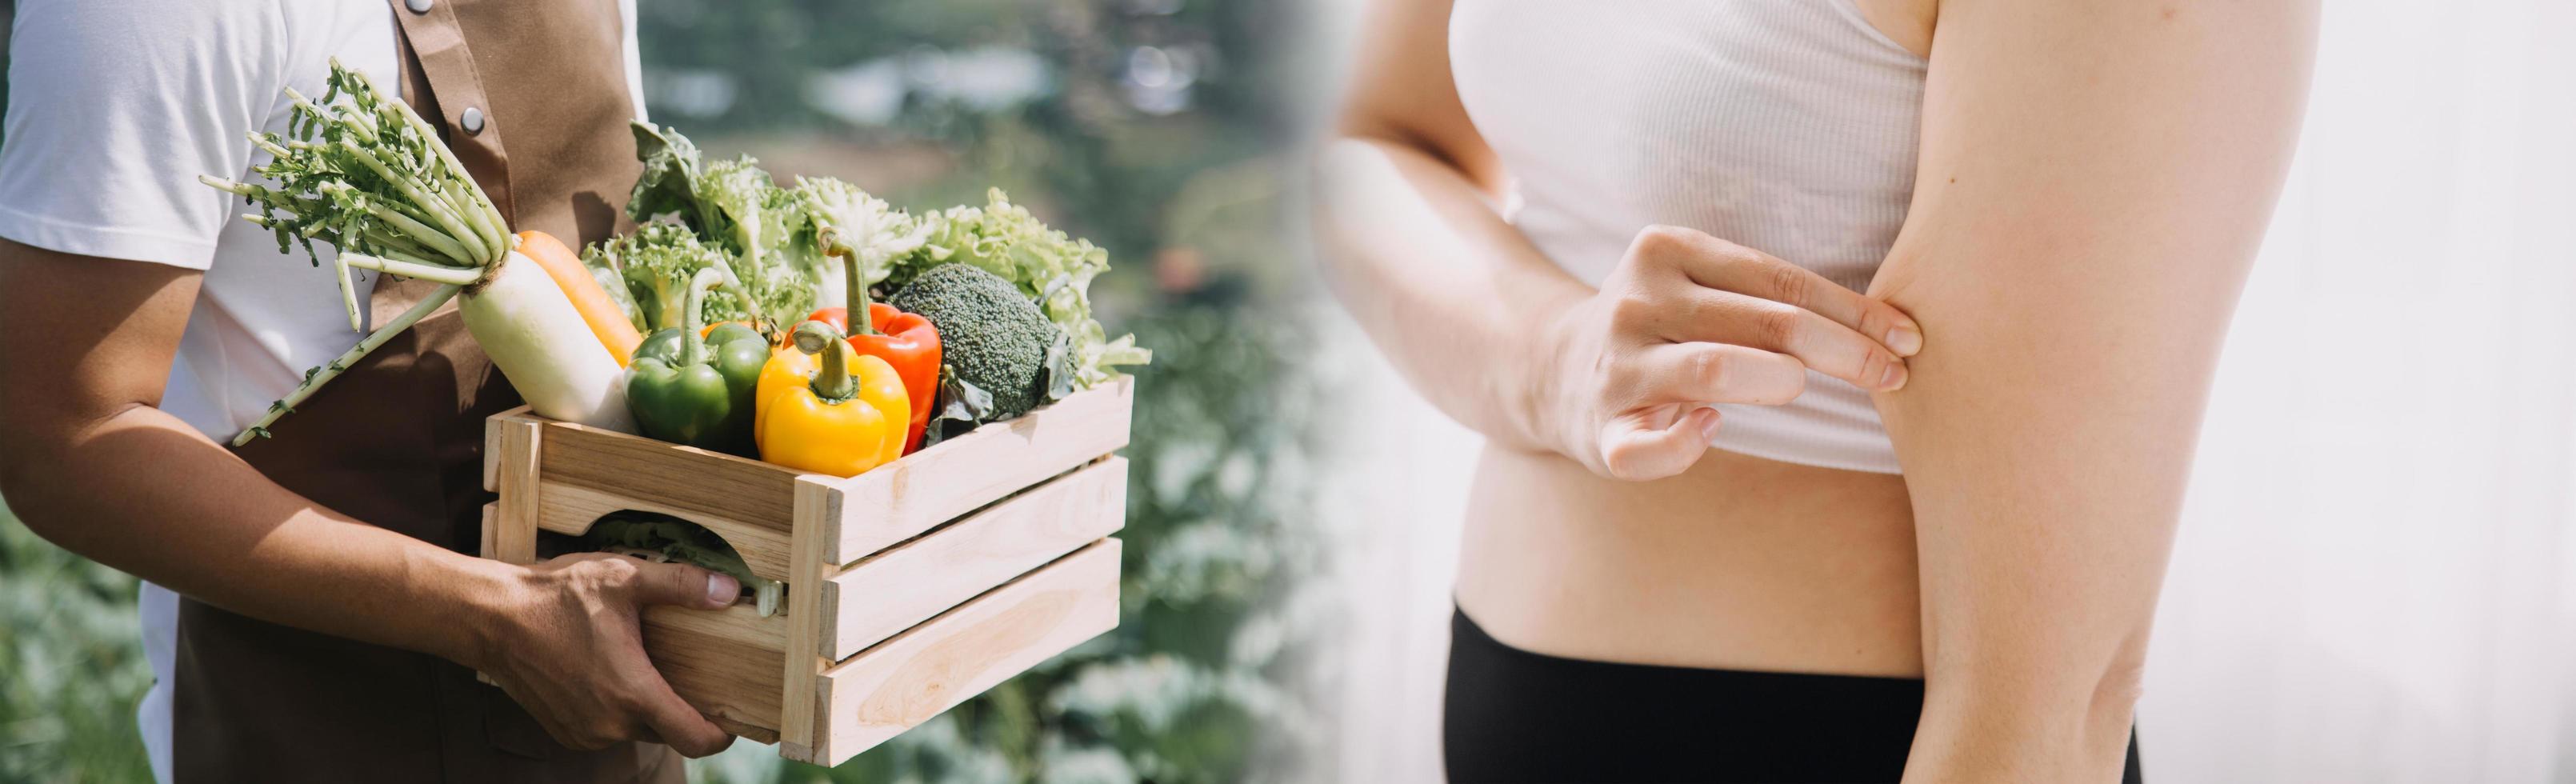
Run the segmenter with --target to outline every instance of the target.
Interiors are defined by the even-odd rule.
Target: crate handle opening
[[[635,510],[621,510],[605,514],[586,523],[580,534],[551,534],[554,554],[585,552],[608,552],[659,562],[685,563],[734,576],[742,585],[745,596],[755,603],[762,617],[772,616],[785,611],[786,584],[754,575],[737,548],[714,529],[679,515]]]

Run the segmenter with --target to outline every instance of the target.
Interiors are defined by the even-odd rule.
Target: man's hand
[[[691,565],[656,563],[599,552],[563,556],[524,569],[492,603],[480,653],[463,662],[480,670],[529,710],[557,741],[577,750],[595,750],[628,740],[663,743],[689,757],[704,757],[726,749],[733,739],[678,696],[647,659],[641,643],[639,618],[642,606],[661,605],[720,610],[739,598],[736,579]]]

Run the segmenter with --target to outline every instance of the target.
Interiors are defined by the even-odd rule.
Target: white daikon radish
[[[621,351],[584,316],[576,301],[609,302],[588,274],[559,276],[522,253],[503,216],[425,120],[334,60],[328,92],[317,102],[288,89],[293,109],[288,135],[252,134],[251,141],[273,158],[252,170],[272,185],[201,176],[204,183],[244,198],[261,210],[245,218],[275,231],[281,252],[319,240],[336,247],[334,263],[353,330],[360,328],[355,291],[344,269],[352,267],[442,283],[435,293],[324,366],[308,370],[301,384],[233,440],[236,445],[267,435],[268,427],[390,338],[455,298],[476,341],[539,415],[632,433],[633,423],[625,402]],[[531,231],[529,237],[552,248],[556,241]],[[568,285],[594,289],[567,293]]]
[[[460,311],[469,330],[497,368],[512,382],[535,413],[550,418],[628,432],[635,430],[624,395],[624,371],[551,276],[534,261],[514,250],[506,253],[488,283],[462,293]]]

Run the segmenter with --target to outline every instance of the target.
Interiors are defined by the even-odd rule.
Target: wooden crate
[[[580,535],[605,514],[628,509],[665,514],[703,525],[735,547],[754,574],[787,584],[785,611],[764,619],[747,603],[717,612],[654,606],[643,614],[645,648],[677,693],[732,733],[779,746],[782,757],[834,765],[1117,625],[1120,541],[1109,536],[1123,526],[1127,463],[1112,453],[1127,444],[1132,404],[1132,379],[1067,396],[1019,419],[987,425],[853,478],[832,477],[536,416],[521,408],[488,419],[483,484],[500,495],[484,512],[484,556],[517,563],[535,561],[538,530]]]

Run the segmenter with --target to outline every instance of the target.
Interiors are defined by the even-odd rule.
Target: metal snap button
[[[460,116],[460,126],[468,135],[478,135],[485,128],[485,120],[483,112],[477,107],[467,107]]]
[[[430,11],[433,6],[433,0],[404,0],[405,7],[410,11],[416,14],[425,14]]]

